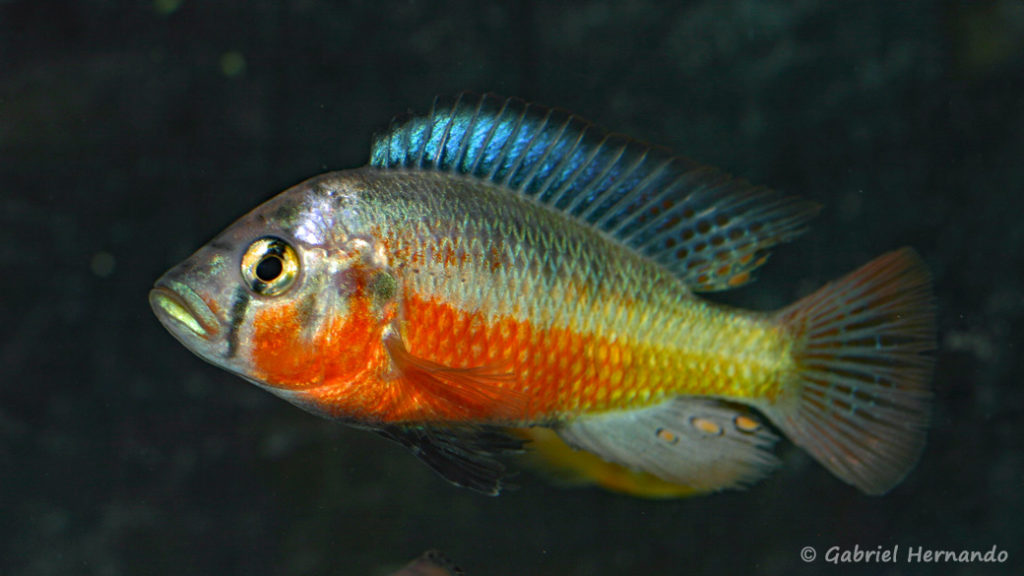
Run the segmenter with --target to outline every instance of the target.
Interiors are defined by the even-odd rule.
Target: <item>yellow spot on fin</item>
[[[540,429],[529,429],[521,433],[534,441],[528,448],[535,465],[568,484],[596,484],[610,490],[651,498],[676,497],[750,485],[771,471],[778,463],[769,450],[778,437],[755,420],[753,413],[742,407],[707,398],[686,396],[676,398],[648,408],[582,416],[558,427],[554,433]]]
[[[715,422],[709,419],[700,417],[695,417],[690,419],[690,424],[697,430],[703,434],[709,436],[718,436],[722,434],[723,430],[721,426]]]
[[[678,435],[674,432],[666,428],[658,428],[656,432],[657,437],[664,442],[671,444],[678,443],[679,439]]]
[[[756,432],[760,429],[761,425],[760,423],[746,415],[738,415],[734,421],[736,428],[742,432],[748,433],[752,433]]]

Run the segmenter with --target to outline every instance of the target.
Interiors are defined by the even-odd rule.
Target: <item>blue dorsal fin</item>
[[[749,282],[751,272],[766,261],[768,247],[795,238],[818,209],[818,205],[752,185],[662,149],[607,131],[565,111],[489,94],[483,95],[462,94],[453,101],[437,99],[429,115],[398,117],[387,131],[374,137],[369,165],[376,167],[432,170],[476,177],[509,189],[592,226],[675,272],[694,291],[720,291]]]

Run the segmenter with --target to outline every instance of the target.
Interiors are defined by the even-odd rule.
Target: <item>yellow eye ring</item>
[[[250,244],[242,258],[241,267],[242,276],[250,289],[257,294],[265,296],[275,296],[284,293],[294,282],[300,270],[300,263],[297,252],[286,242],[276,237],[263,237]]]

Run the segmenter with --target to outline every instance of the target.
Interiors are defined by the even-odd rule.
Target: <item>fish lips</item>
[[[178,281],[161,278],[149,293],[149,302],[160,323],[177,339],[188,348],[195,350],[199,347],[207,347],[214,343],[221,330],[221,323],[205,301],[188,285]]]

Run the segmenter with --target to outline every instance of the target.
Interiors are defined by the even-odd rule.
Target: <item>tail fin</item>
[[[796,342],[793,357],[796,367],[774,405],[764,407],[765,414],[796,444],[802,447],[834,474],[868,494],[883,494],[900,482],[915,465],[923,447],[929,418],[931,395],[929,388],[933,359],[920,353],[934,349],[935,329],[930,276],[923,262],[912,249],[904,248],[882,256],[778,313],[778,319],[794,335]]]

